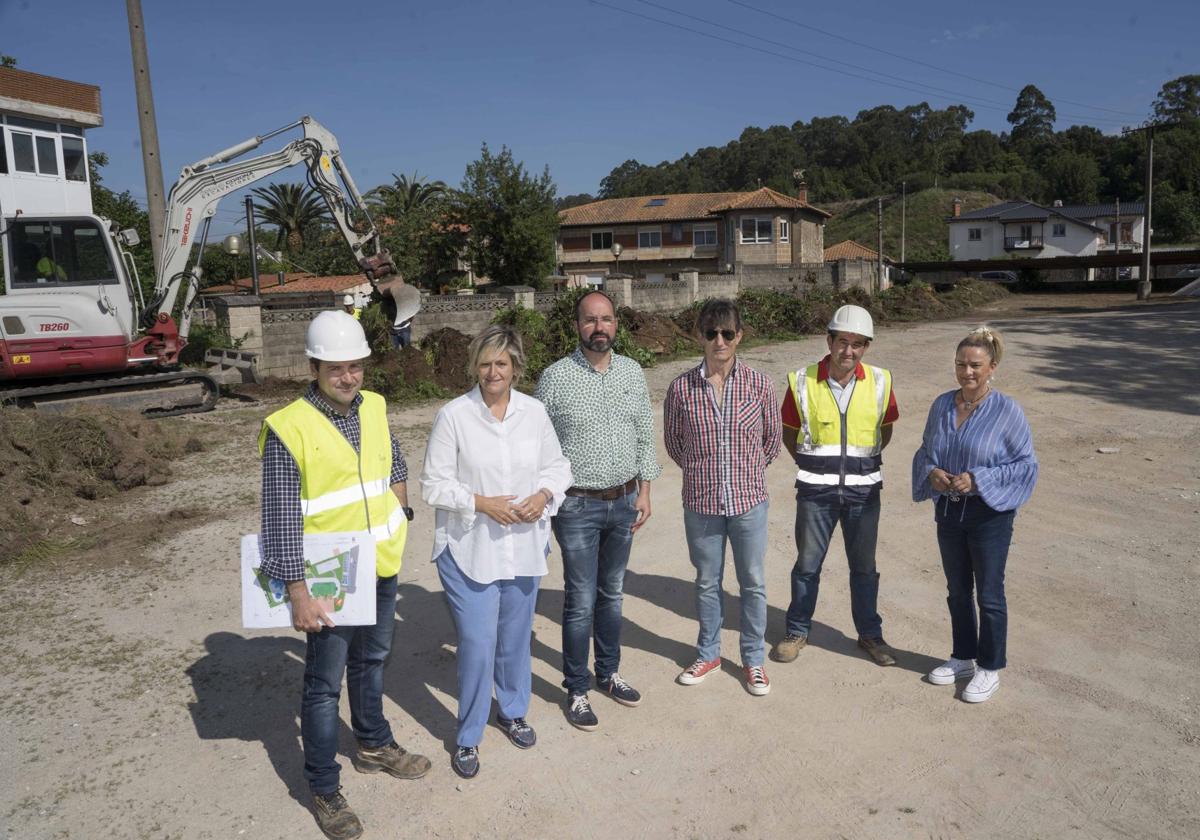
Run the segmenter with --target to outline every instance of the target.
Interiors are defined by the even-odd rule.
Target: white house
[[[45,213],[92,213],[92,206],[88,174],[85,129],[103,125],[98,86],[59,79],[8,67],[0,67],[0,217],[12,218],[19,209],[26,215]]]
[[[1143,239],[1143,203],[1138,202],[1091,205],[1062,205],[1060,201],[1049,207],[1022,201],[1012,201],[965,213],[959,213],[960,204],[956,201],[954,215],[948,219],[950,260],[996,259],[1011,256],[1026,258],[1048,258],[1064,256],[1088,256],[1117,249],[1141,251]]]

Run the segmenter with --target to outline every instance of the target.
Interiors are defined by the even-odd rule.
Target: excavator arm
[[[193,246],[199,242],[198,254],[202,254],[211,222],[221,198],[301,162],[306,166],[310,186],[320,195],[367,278],[375,285],[394,273],[394,266],[342,157],[336,136],[313,118],[306,116],[294,123],[263,135],[258,135],[183,168],[169,195],[161,263],[152,299],[147,304],[141,319],[151,347],[165,362],[173,362],[186,339],[190,326],[191,308],[199,288],[201,270],[197,262],[189,267]],[[301,126],[305,135],[275,152],[241,160],[236,159],[262,145],[265,140]],[[182,289],[184,296],[178,328],[172,316]]]

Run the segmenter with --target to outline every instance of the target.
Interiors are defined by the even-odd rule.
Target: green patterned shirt
[[[638,364],[630,358],[613,353],[607,370],[601,373],[592,367],[579,347],[572,353],[543,370],[534,395],[545,405],[573,474],[573,486],[589,489],[604,489],[623,484],[633,478],[649,482],[659,476],[661,468],[657,461],[654,422],[644,373]]]

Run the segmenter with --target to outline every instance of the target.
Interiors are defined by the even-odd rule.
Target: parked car
[[[1019,280],[1017,272],[1008,270],[981,271],[978,275],[980,279],[1005,284],[1016,284]]]
[[[1200,278],[1200,265],[1186,265],[1174,276],[1178,279],[1195,279]]]

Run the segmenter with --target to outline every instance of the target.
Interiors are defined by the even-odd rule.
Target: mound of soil
[[[475,381],[469,377],[467,371],[468,353],[471,337],[451,328],[443,328],[426,336],[421,343],[422,348],[433,356],[433,364],[434,380],[439,386],[457,394],[467,390]]]
[[[268,376],[261,384],[249,383],[236,386],[233,390],[236,394],[262,400],[280,398],[293,399],[302,395],[307,385],[307,380],[297,380]]]
[[[625,307],[621,309],[619,315],[620,321],[629,331],[634,341],[641,347],[658,355],[672,354],[686,348],[690,349],[696,346],[695,339],[679,326],[672,317],[657,313],[648,313]]]
[[[0,558],[13,559],[34,543],[57,531],[63,520],[70,518],[70,499],[97,499],[139,486],[165,485],[171,474],[171,462],[186,452],[200,451],[204,446],[186,426],[162,420],[150,421],[138,414],[104,409],[62,414],[8,408],[0,410],[0,496],[8,502],[0,507]]]

